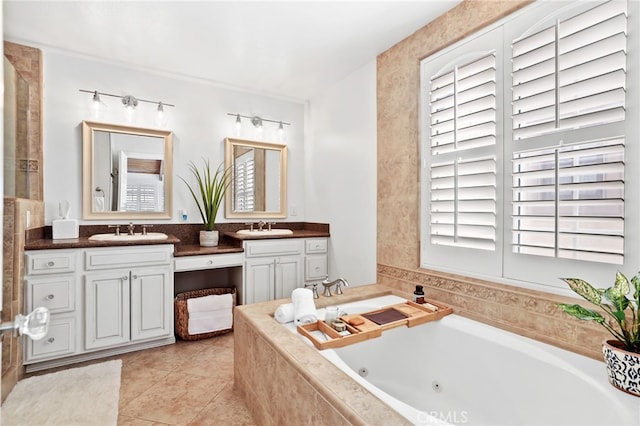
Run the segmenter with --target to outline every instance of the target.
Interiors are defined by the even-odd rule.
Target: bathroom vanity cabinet
[[[245,251],[244,278],[242,297],[243,304],[255,303],[288,297],[294,289],[302,285],[303,271],[302,267],[303,263],[302,254],[303,240],[299,239],[274,239],[276,240],[245,241],[244,246]]]
[[[27,313],[39,306],[50,308],[51,318],[49,333],[40,341],[25,340],[24,364],[32,371],[176,342],[173,332],[173,276],[172,261],[173,245],[160,245],[136,246],[63,250],[39,250],[26,252],[25,278],[26,308]]]
[[[328,242],[326,238],[292,238],[290,239],[256,240],[244,242],[244,275],[243,288],[241,292],[241,303],[246,304],[290,297],[292,291],[296,288],[315,283],[320,283],[327,275],[327,248]]]

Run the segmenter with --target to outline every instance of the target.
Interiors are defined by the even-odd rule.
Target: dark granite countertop
[[[44,238],[25,241],[25,250],[63,249],[70,248],[86,248],[109,247],[134,246],[145,245],[172,244],[179,244],[180,240],[172,235],[168,234],[168,238],[163,240],[150,240],[128,241],[94,241],[85,236],[74,239],[60,239]]]
[[[244,224],[238,223],[227,223],[215,224],[220,233],[219,245],[215,247],[200,247],[199,242],[199,231],[203,229],[201,224],[153,224],[153,228],[148,232],[159,232],[167,234],[169,238],[162,240],[116,241],[97,241],[89,240],[90,235],[105,233],[113,233],[113,229],[105,225],[80,225],[79,238],[73,239],[52,239],[52,233],[51,226],[29,229],[25,233],[25,250],[35,250],[75,248],[110,247],[167,244],[174,244],[174,257],[185,256],[220,254],[243,252],[243,240],[261,240],[268,239],[330,237],[328,224],[300,222],[282,222],[273,227],[291,229],[294,234],[286,235],[273,235],[265,236],[236,234],[238,230],[246,228]]]

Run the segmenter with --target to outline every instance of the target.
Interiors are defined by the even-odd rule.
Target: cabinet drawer
[[[305,263],[305,281],[316,280],[320,279],[321,280],[327,277],[327,256],[307,256]]]
[[[302,241],[299,239],[283,239],[279,240],[259,241],[245,241],[245,257],[277,256],[301,254],[302,250]]]
[[[76,251],[59,251],[57,250],[54,252],[49,251],[45,252],[30,252],[26,253],[26,274],[30,275],[59,273],[74,272],[76,265]]]
[[[56,313],[69,312],[75,310],[75,276],[71,275],[56,276],[43,278],[32,278],[26,280],[27,306],[27,311],[30,311],[37,307],[43,306],[49,309],[52,314]]]
[[[322,253],[327,253],[327,243],[328,243],[327,239],[307,239],[306,242],[305,251],[307,254]]]
[[[76,331],[75,318],[52,318],[49,327],[48,333],[43,339],[36,341],[28,339],[27,356],[27,360],[35,360],[47,358],[54,358],[58,356],[67,355],[75,352],[74,338]]]
[[[118,268],[141,267],[151,265],[162,265],[171,263],[173,249],[173,245],[160,245],[158,246],[148,246],[136,248],[120,248],[114,249],[110,248],[104,249],[91,249],[85,251],[85,269],[90,270],[111,269]]]
[[[175,272],[207,269],[231,267],[243,265],[243,257],[242,253],[229,253],[227,254],[223,254],[200,256],[189,256],[179,257],[174,259],[174,268]]]

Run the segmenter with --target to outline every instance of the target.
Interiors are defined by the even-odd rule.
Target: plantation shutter
[[[247,153],[235,160],[235,177],[234,182],[235,186],[234,190],[235,196],[235,210],[239,212],[250,212],[254,210],[255,196],[255,163],[253,158]]]
[[[513,188],[513,252],[616,264],[624,264],[624,172],[625,138],[618,130],[607,130],[607,125],[625,120],[627,27],[626,2],[609,1],[512,42],[513,138],[520,150],[515,150],[512,156]],[[579,128],[601,126],[605,137],[597,140],[584,140],[585,133],[578,133]],[[552,136],[558,132],[563,136]]]
[[[461,66],[454,66],[430,78],[429,83],[430,206],[429,213],[429,231],[431,244],[495,250],[496,232],[496,159],[493,153],[496,142],[496,57],[493,51]],[[487,155],[487,147],[491,147],[491,154]]]
[[[513,163],[513,252],[520,253],[619,264],[623,264],[624,232],[624,139],[611,139],[569,146],[565,146],[514,154]]]
[[[625,120],[627,20],[625,1],[610,1],[565,20],[559,20],[553,25],[516,40],[512,44],[512,70],[513,140],[519,140],[546,134],[560,129],[573,129]]]

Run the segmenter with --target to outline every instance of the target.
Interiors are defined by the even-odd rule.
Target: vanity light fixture
[[[291,123],[286,122],[279,120],[274,120],[263,118],[259,116],[247,116],[236,113],[227,113],[227,115],[236,117],[235,124],[237,133],[240,134],[241,124],[241,118],[245,118],[250,120],[250,121],[256,129],[261,130],[263,122],[278,123],[278,134],[279,138],[282,138],[284,131],[284,125],[291,125]]]
[[[167,119],[164,107],[176,107],[172,104],[163,102],[137,98],[132,95],[118,95],[101,92],[94,90],[79,89],[80,92],[88,93],[92,94],[92,102],[91,100],[92,108],[97,112],[93,115],[97,117],[99,111],[106,108],[106,105],[101,101],[100,95],[109,97],[120,98],[127,112],[128,118],[131,119],[131,115],[133,111],[141,101],[143,103],[157,104],[157,114],[156,123],[166,124]]]

